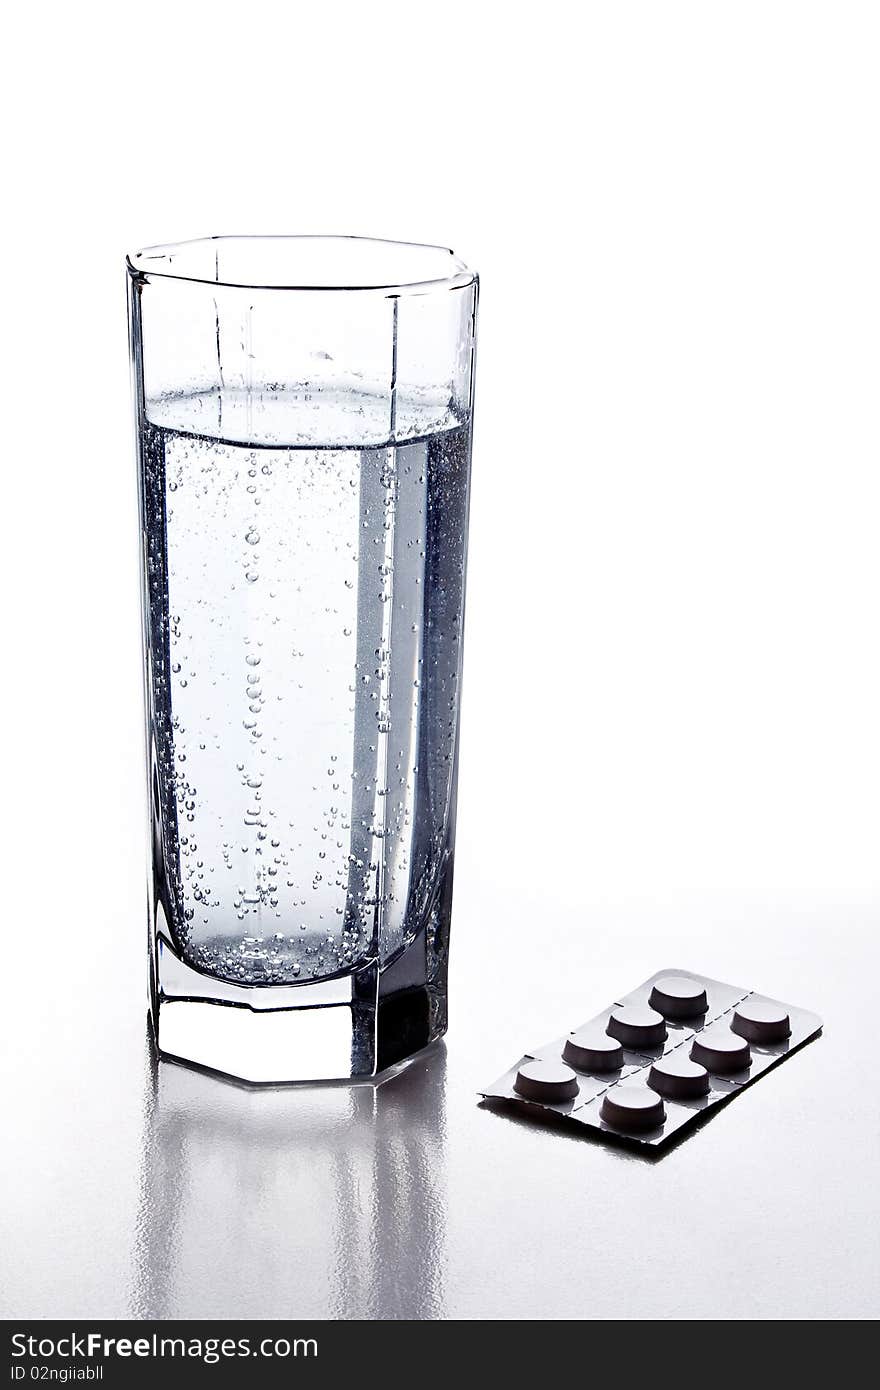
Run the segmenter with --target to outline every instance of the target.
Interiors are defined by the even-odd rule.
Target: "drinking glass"
[[[350,237],[219,237],[143,249],[127,259],[139,479],[150,837],[149,924],[152,1021],[159,1053],[252,1083],[373,1075],[431,1042],[446,1031],[477,295],[477,276],[444,248]]]

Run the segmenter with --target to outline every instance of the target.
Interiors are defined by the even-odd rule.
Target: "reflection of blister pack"
[[[759,995],[752,991],[681,971],[663,970],[577,1030],[529,1053],[481,1094],[486,1102],[505,1102],[544,1118],[559,1117],[598,1131],[605,1137],[659,1148],[820,1033],[823,1021],[813,1013]]]

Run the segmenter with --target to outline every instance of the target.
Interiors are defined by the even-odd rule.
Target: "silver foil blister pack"
[[[565,1121],[597,1132],[600,1137],[656,1151],[698,1123],[821,1032],[822,1020],[810,1011],[688,971],[669,969],[660,971],[579,1028],[524,1055],[494,1083],[480,1092],[484,1102],[511,1106],[548,1121]]]

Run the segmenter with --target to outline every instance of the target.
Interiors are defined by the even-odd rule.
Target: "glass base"
[[[159,935],[154,960],[151,1015],[159,1055],[254,1085],[341,1080],[375,1075],[444,1036],[447,1024],[445,961],[441,972],[435,960],[429,972],[425,937],[418,937],[385,970],[370,962],[348,975],[305,984],[251,987],[229,983],[207,975],[187,965],[164,937]]]

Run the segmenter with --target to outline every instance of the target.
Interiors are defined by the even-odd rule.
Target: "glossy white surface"
[[[859,1318],[878,1313],[877,1113],[865,1110],[864,1074],[877,1047],[858,1001],[877,970],[876,920],[860,914],[763,916],[707,924],[609,915],[602,924],[573,912],[546,941],[546,975],[530,992],[513,960],[497,965],[505,925],[462,856],[453,989],[453,1030],[448,1040],[379,1088],[342,1086],[252,1092],[173,1066],[148,1066],[142,1019],[138,953],[125,946],[126,973],[97,975],[112,1002],[88,1009],[85,960],[39,999],[27,994],[19,1001],[19,1057],[7,1059],[3,1086],[12,1139],[1,1150],[6,1207],[1,1312],[6,1316],[440,1318]],[[819,1008],[826,1018],[825,1034],[722,1110],[703,1128],[657,1163],[480,1109],[474,1091],[523,1050],[572,1025],[664,963],[693,966]]]

